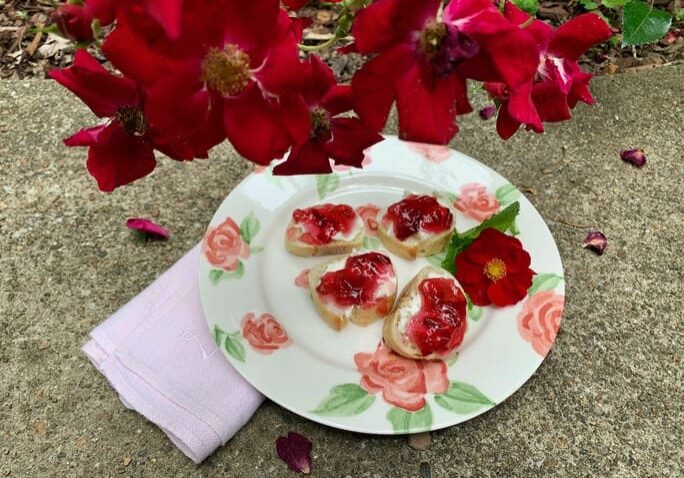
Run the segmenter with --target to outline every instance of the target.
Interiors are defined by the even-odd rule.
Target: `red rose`
[[[242,335],[248,342],[255,351],[264,354],[271,354],[273,351],[290,346],[291,342],[286,331],[271,314],[263,314],[255,320],[255,313],[247,313],[243,318],[241,323],[242,329]]]
[[[524,304],[522,309],[517,317],[518,329],[521,335],[526,341],[530,342],[534,350],[541,356],[546,356],[550,349],[560,327],[564,303],[564,296],[551,291],[544,291],[531,296]]]
[[[495,229],[489,228],[483,231],[468,248],[458,255],[455,260],[456,272],[456,277],[470,297],[471,301],[476,305],[481,306],[492,304],[500,307],[515,304],[525,296],[531,284],[534,273],[529,267],[531,259],[529,253],[524,250],[520,241]]]
[[[362,375],[360,386],[370,394],[382,392],[384,400],[391,404],[410,411],[416,411],[422,409],[425,405],[425,393],[442,393],[447,390],[449,383],[446,363],[441,360],[433,360],[429,361],[408,359],[395,353],[381,342],[374,353],[356,353],[354,359],[358,370]]]
[[[462,186],[457,199],[454,203],[454,207],[468,216],[479,221],[484,221],[493,215],[499,209],[500,204],[496,197],[488,192],[484,185],[477,183],[469,183]]]
[[[207,259],[213,266],[218,267],[230,272],[236,270],[239,264],[239,258],[247,259],[250,255],[249,247],[240,234],[240,229],[237,225],[231,218],[227,218],[224,222],[215,228],[210,228],[204,238],[202,250]]]
[[[379,211],[379,207],[373,204],[368,204],[358,206],[355,210],[363,220],[366,230],[367,236],[377,237],[377,231],[378,227],[377,216]]]

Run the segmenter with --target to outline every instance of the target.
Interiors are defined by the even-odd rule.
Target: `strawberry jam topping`
[[[419,289],[422,299],[422,305],[420,311],[410,319],[407,329],[407,334],[410,340],[417,345],[423,355],[427,355],[434,352],[440,355],[445,355],[452,351],[462,342],[466,329],[466,299],[463,293],[454,280],[446,278],[431,278],[421,282]]]
[[[357,215],[351,206],[343,204],[336,205],[332,204],[324,204],[304,209],[294,209],[292,216],[296,224],[300,225],[304,231],[299,238],[301,242],[312,245],[321,245],[330,243],[337,233],[341,233],[345,236],[349,235],[353,229]]]
[[[453,221],[453,216],[449,209],[441,205],[433,196],[425,195],[416,195],[412,194],[389,207],[383,219],[384,221],[392,223],[394,234],[400,242],[415,234],[420,230],[435,234],[450,229]]]
[[[383,254],[375,252],[369,252],[363,254],[347,257],[344,268],[339,270],[328,272],[323,275],[317,288],[317,292],[338,306],[344,308],[355,305],[362,306],[373,306],[380,298],[376,297],[376,292],[380,286],[395,276],[390,258]]]

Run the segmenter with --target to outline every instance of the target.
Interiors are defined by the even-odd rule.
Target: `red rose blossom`
[[[51,17],[53,21],[63,36],[77,42],[89,42],[93,40],[93,21],[97,20],[100,26],[106,26],[113,22],[114,19],[116,0],[87,0],[82,4],[77,4],[66,2],[61,4],[52,12]]]
[[[380,130],[386,122],[392,103],[396,100],[399,119],[400,138],[415,141],[446,144],[458,130],[454,121],[456,115],[473,111],[467,99],[465,79],[471,78],[483,81],[501,81],[511,89],[517,102],[530,104],[529,89],[518,94],[519,89],[531,81],[537,61],[537,53],[531,38],[503,17],[493,2],[488,0],[452,0],[445,8],[441,19],[437,15],[442,0],[427,0],[423,1],[379,0],[357,13],[353,26],[354,48],[362,54],[379,53],[356,74],[352,81],[357,111],[360,117],[376,130]]]
[[[508,86],[501,83],[486,83],[485,87],[491,96],[501,103],[497,120],[497,131],[502,138],[507,139],[517,131],[521,123],[538,132],[543,132],[543,127],[538,121],[527,121],[522,118],[537,116],[544,122],[554,122],[563,121],[571,118],[570,110],[580,101],[592,105],[595,101],[588,88],[592,75],[582,71],[577,62],[580,56],[593,45],[608,40],[612,35],[612,31],[605,21],[593,13],[587,13],[576,17],[554,30],[550,25],[537,19],[521,30],[533,38],[539,51],[539,60],[533,80],[530,86],[533,105],[513,103]],[[512,23],[523,25],[529,21],[530,16],[510,2],[506,2],[504,14]]]
[[[472,243],[472,244],[455,258],[456,277],[468,294],[474,305],[481,306],[492,304],[501,307],[515,304],[525,297],[528,289],[532,283],[532,278],[535,273],[529,268],[531,260],[528,252],[523,249],[522,244],[517,238],[507,235],[493,228],[487,228]]]
[[[285,175],[314,173],[318,174],[332,172],[329,158],[337,164],[357,167],[361,167],[364,157],[363,150],[384,139],[357,118],[341,117],[339,115],[352,109],[353,103],[351,87],[347,85],[338,85],[332,70],[316,56],[312,56],[302,66],[301,78],[302,84],[302,97],[308,108],[309,123],[311,129],[305,141],[294,145],[285,162],[273,168],[274,175]]]

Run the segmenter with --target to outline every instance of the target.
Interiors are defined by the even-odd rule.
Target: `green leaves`
[[[312,413],[325,416],[335,416],[346,417],[360,414],[369,408],[375,400],[375,396],[369,394],[357,384],[348,383],[335,386],[331,388],[330,393],[317,407]]]
[[[339,185],[340,180],[338,175],[333,173],[318,175],[317,180],[317,190],[320,198],[324,199],[326,195],[336,190]]]
[[[441,267],[442,264],[445,259],[447,254],[446,250],[434,255],[426,257],[427,261],[432,265],[436,267]]]
[[[529,14],[532,15],[536,14],[539,6],[538,0],[512,0],[512,2],[519,8]]]
[[[368,236],[364,237],[363,246],[366,249],[372,250],[377,249],[380,247],[380,241],[376,238]]]
[[[488,228],[493,228],[503,232],[511,228],[520,210],[519,202],[515,201],[503,210],[497,213],[477,226],[468,230],[463,233],[454,232],[450,242],[446,249],[447,253],[445,258],[441,265],[445,269],[455,274],[455,266],[454,261],[457,255],[464,251],[479,235],[482,231]]]
[[[474,386],[464,382],[452,381],[449,387],[445,393],[435,395],[435,402],[441,407],[449,411],[460,414],[468,414],[480,410],[481,408],[495,405],[496,404],[487,397]]]
[[[403,409],[395,407],[390,409],[386,416],[386,417],[391,423],[395,432],[400,433],[410,433],[428,430],[432,423],[432,412],[427,402],[423,408],[415,412],[410,412]]]
[[[652,4],[648,4],[640,0],[633,0],[628,3],[624,7],[622,27],[623,37],[622,45],[626,46],[639,45],[653,42],[663,37],[667,32],[672,22],[671,16],[666,12],[653,8]]]
[[[495,192],[495,196],[501,205],[501,206],[505,206],[515,201],[519,198],[521,194],[517,188],[510,183],[502,186],[498,188]]]
[[[631,1],[632,0],[602,0],[602,2],[601,2],[605,7],[610,8],[617,8],[623,6]]]
[[[239,331],[232,333],[228,333],[216,325],[215,324],[213,332],[214,340],[219,348],[223,345],[226,352],[231,356],[237,360],[244,363],[246,355],[244,347],[241,341],[241,336]]]
[[[242,261],[238,261],[238,267],[233,271],[227,271],[220,269],[211,269],[209,273],[209,277],[211,285],[216,285],[220,282],[224,280],[236,279],[240,279],[244,274],[244,266]]]
[[[555,289],[558,284],[563,280],[563,277],[553,273],[546,273],[542,274],[538,274],[534,276],[532,284],[528,290],[528,295],[531,296],[537,293],[551,290]]]
[[[260,224],[253,211],[248,216],[244,218],[240,225],[240,233],[242,237],[247,244],[250,244],[253,238],[256,236],[260,229]]]

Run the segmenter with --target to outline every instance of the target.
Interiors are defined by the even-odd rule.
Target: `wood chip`
[[[528,194],[532,196],[536,196],[537,195],[537,191],[535,187],[529,186],[521,185],[520,190],[523,192]]]
[[[129,466],[132,461],[132,457],[129,455],[125,455],[123,458],[122,463],[124,467],[125,467]]]
[[[37,344],[39,345],[37,346],[39,350],[46,350],[50,345],[48,341],[47,340],[43,340]]]
[[[418,433],[409,435],[408,440],[409,446],[414,449],[422,451],[426,450],[430,447],[431,443],[431,434],[428,432]]]
[[[43,33],[40,29],[26,49],[26,51],[29,56],[29,57],[33,57],[38,47],[43,36]],[[38,27],[41,28],[43,27],[43,24],[39,24]]]

